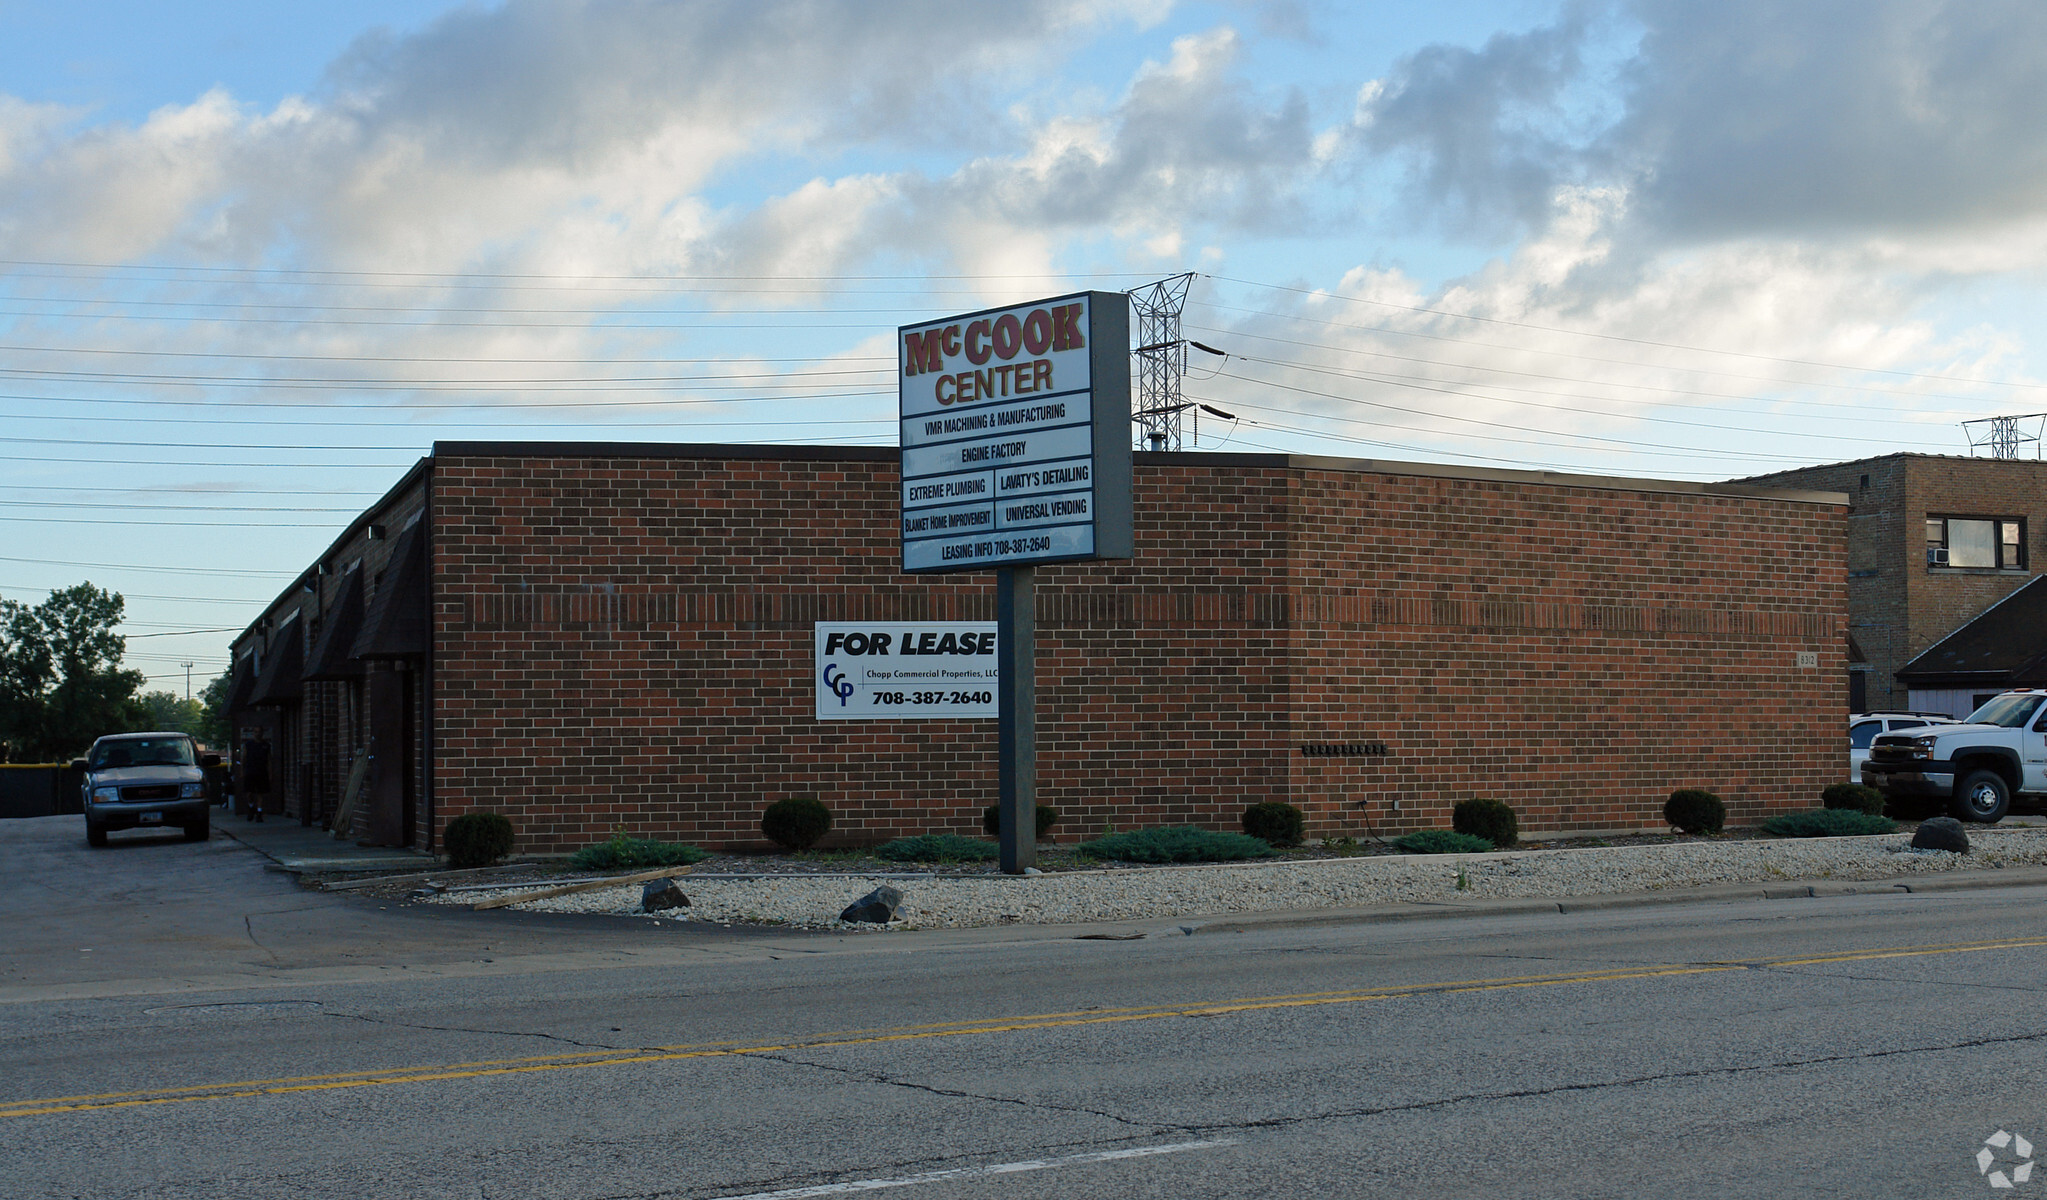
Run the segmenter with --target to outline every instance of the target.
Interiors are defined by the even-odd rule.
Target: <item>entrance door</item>
[[[409,676],[405,673],[377,665],[369,670],[366,681],[369,722],[370,773],[366,799],[368,805],[366,839],[369,844],[393,846],[406,844],[405,817],[410,772],[409,733]]]

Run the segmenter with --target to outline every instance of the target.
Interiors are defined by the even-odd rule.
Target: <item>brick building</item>
[[[1671,788],[1703,785],[1727,797],[1733,823],[1807,805],[1840,771],[1847,520],[1844,497],[1816,492],[1276,455],[1136,454],[1136,558],[1038,569],[1039,802],[1061,810],[1060,837],[1167,822],[1234,828],[1245,804],[1275,798],[1303,808],[1313,837],[1445,827],[1452,803],[1480,793],[1509,801],[1530,831],[1654,827]],[[277,804],[307,820],[335,820],[362,750],[381,744],[347,819],[357,836],[419,843],[468,810],[508,813],[527,849],[564,849],[600,839],[614,828],[712,846],[757,843],[760,809],[787,794],[818,794],[834,808],[840,845],[923,831],[974,832],[996,789],[994,721],[816,720],[814,622],[993,620],[993,580],[981,574],[907,576],[899,571],[896,451],[870,448],[442,443],[235,641],[238,664],[287,653],[294,621],[312,652],[297,701],[270,701],[279,764]],[[364,595],[350,657],[333,651],[352,585]],[[409,604],[421,637],[372,637]]]
[[[2047,530],[2047,462],[1917,454],[1898,454],[1751,477],[1737,482],[1750,485],[1835,491],[1849,495],[1847,570],[1850,652],[1850,712],[1912,708],[1910,689],[1896,677],[1909,662],[2040,574],[2040,556],[2033,540]],[[1967,715],[1966,695],[1945,707]]]

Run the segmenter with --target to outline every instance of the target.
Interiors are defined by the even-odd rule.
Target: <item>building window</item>
[[[1928,567],[2022,569],[2026,566],[2024,521],[2010,518],[1931,517],[1926,520],[1926,546]]]

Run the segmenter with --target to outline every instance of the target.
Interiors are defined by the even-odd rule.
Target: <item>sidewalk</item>
[[[406,848],[358,846],[353,840],[336,838],[318,826],[304,826],[291,816],[271,815],[261,822],[250,822],[217,808],[212,819],[213,832],[255,849],[273,861],[276,869],[292,873],[325,873],[416,870],[433,868],[437,861],[432,855]]]

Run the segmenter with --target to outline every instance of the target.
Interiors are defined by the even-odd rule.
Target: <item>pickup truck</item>
[[[188,841],[205,841],[210,832],[210,804],[204,770],[219,763],[218,755],[200,753],[191,737],[177,732],[155,732],[106,736],[95,741],[86,757],[71,762],[84,773],[83,806],[88,844],[95,847],[107,846],[109,831],[141,827],[180,827]]]
[[[1966,821],[1993,823],[2003,818],[2015,797],[2047,798],[2047,706],[2047,689],[2020,689],[2002,693],[1983,704],[1962,723],[1876,736],[1861,770],[1862,782],[1882,792],[1887,799],[1939,801],[1946,804],[1952,815]]]

